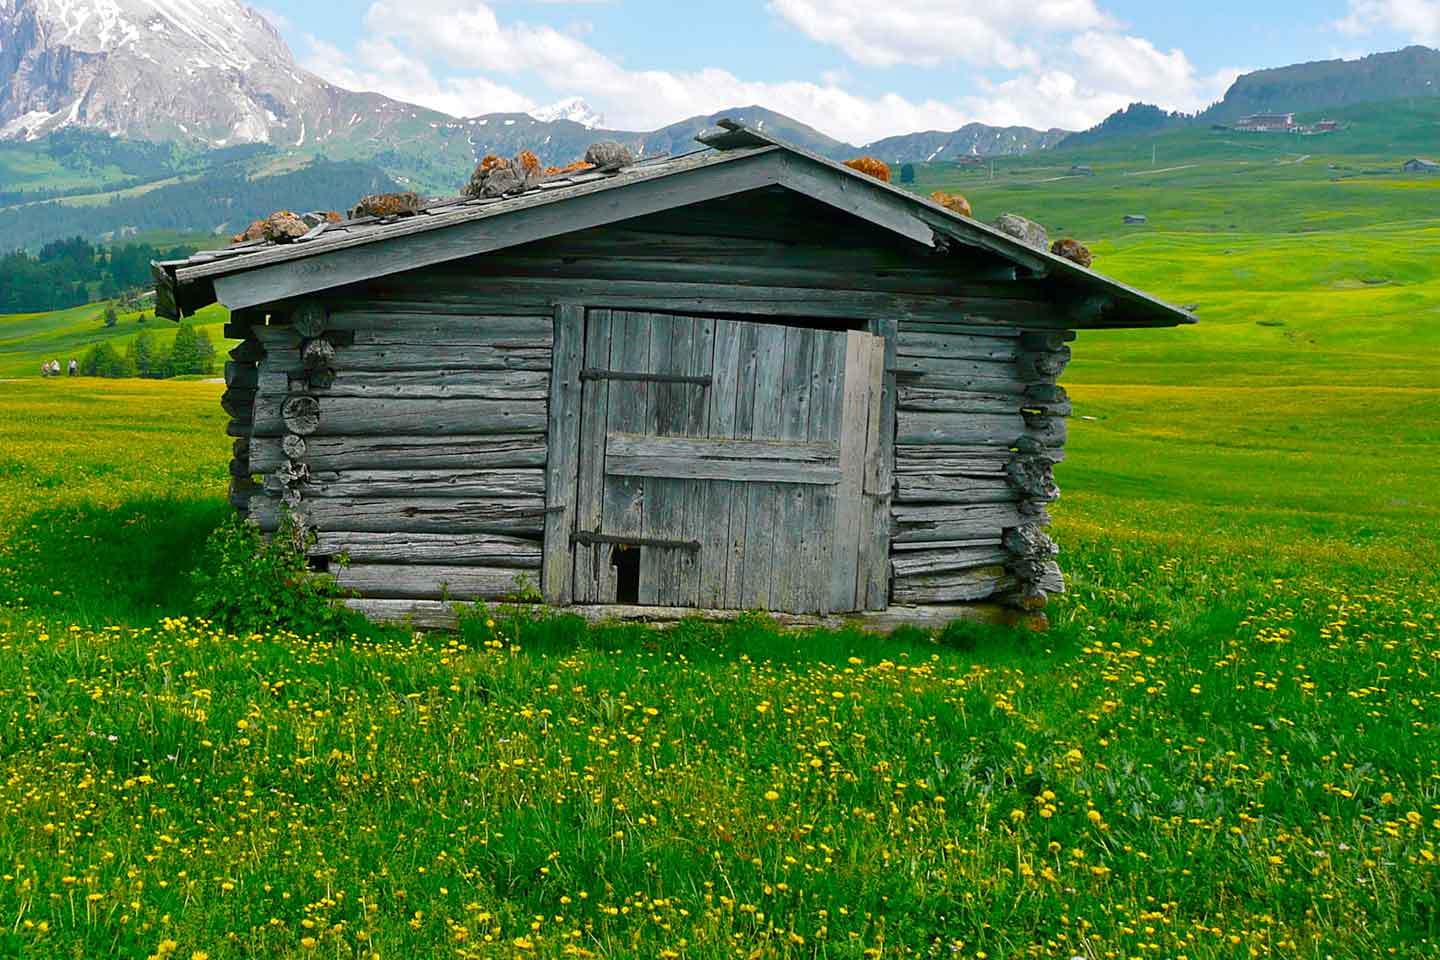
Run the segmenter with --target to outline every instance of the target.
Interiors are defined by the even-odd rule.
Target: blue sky
[[[697,114],[759,102],[855,143],[919,129],[952,129],[970,121],[1081,128],[1135,99],[1192,111],[1219,97],[1238,71],[1391,49],[1413,42],[1440,45],[1440,0],[968,0],[506,0],[265,0],[260,9],[276,23],[304,66],[342,86],[372,90],[460,115],[534,108],[580,96],[614,128],[647,129]]]

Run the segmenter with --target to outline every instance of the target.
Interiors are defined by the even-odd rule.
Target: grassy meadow
[[[1033,157],[993,184],[967,172],[922,168],[920,187],[965,191],[982,217],[1021,211],[1093,244],[1099,269],[1200,311],[1201,325],[1181,330],[1081,334],[1067,382],[1076,405],[1055,528],[1071,590],[1051,603],[1051,631],[1030,635],[957,624],[942,634],[779,633],[762,618],[655,633],[509,609],[474,610],[456,635],[385,631],[302,637],[271,628],[233,637],[193,617],[188,571],[223,516],[227,446],[215,383],[37,380],[0,382],[0,957],[235,957],[1053,958],[1424,957],[1440,955],[1440,534],[1437,270],[1428,261],[1440,228],[1440,182],[1367,175],[1363,208],[1332,207],[1329,162],[1374,165],[1384,158],[1322,156],[1261,164],[1269,210],[1257,210],[1249,173],[1199,182],[1122,177],[1124,143],[1089,177],[1046,181],[1069,157]],[[1118,223],[1128,211],[1152,216],[1139,230]]]

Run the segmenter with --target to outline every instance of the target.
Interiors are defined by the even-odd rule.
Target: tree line
[[[111,299],[129,290],[147,287],[152,283],[150,264],[152,260],[177,259],[189,256],[196,248],[184,246],[162,248],[144,243],[135,243],[105,248],[78,237],[46,243],[35,256],[22,250],[0,256],[0,313],[41,312],[83,305],[97,299]]]
[[[85,376],[112,378],[139,377],[157,379],[183,375],[211,375],[215,371],[217,356],[216,347],[206,331],[197,329],[191,324],[181,322],[170,345],[162,344],[151,331],[145,330],[132,339],[123,354],[110,340],[91,345],[80,362],[80,373]]]

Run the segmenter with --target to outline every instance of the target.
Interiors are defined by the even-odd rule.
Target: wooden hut
[[[723,123],[695,153],[552,177],[503,197],[437,202],[409,216],[321,224],[296,243],[251,242],[156,266],[160,312],[173,317],[217,300],[233,311],[229,334],[242,340],[226,369],[235,506],[270,531],[290,512],[314,533],[315,558],[375,617],[444,620],[451,601],[506,598],[527,581],[550,603],[600,615],[760,609],[802,615],[953,616],[983,600],[986,610],[1033,609],[1064,584],[1046,526],[1071,406],[1058,383],[1076,330],[1168,326],[1194,322],[1185,312],[928,201],[736,123]]]

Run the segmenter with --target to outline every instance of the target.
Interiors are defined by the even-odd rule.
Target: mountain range
[[[831,157],[852,157],[862,149],[893,162],[954,159],[963,155],[1022,153],[1054,145],[1067,131],[971,124],[959,130],[892,137],[863,147],[841,142],[795,120],[755,105],[687,119],[652,132],[606,130],[603,118],[577,97],[528,114],[497,114],[460,118],[379,95],[344,90],[299,67],[279,33],[258,13],[237,0],[0,0],[0,139],[34,140],[64,128],[84,127],[135,140],[178,142],[205,149],[266,142],[280,149],[338,159],[370,159],[397,178],[425,188],[450,185],[485,153],[509,154],[528,146],[546,163],[562,164],[578,158],[599,137],[619,140],[642,156],[693,149],[693,136],[724,114],[775,130],[804,147]]]
[[[651,132],[613,130],[583,99],[570,98],[533,112],[457,117],[376,94],[343,89],[299,67],[280,35],[262,15],[238,0],[0,0],[0,246],[33,245],[76,232],[92,237],[138,229],[226,231],[246,222],[258,197],[311,197],[313,206],[344,207],[359,184],[452,195],[481,156],[533,149],[546,164],[568,164],[599,139],[619,140],[642,157],[695,150],[694,136],[723,116],[737,118],[825,156],[844,160],[866,152],[892,164],[953,161],[976,156],[1014,156],[1057,147],[1080,147],[1126,135],[1153,135],[1177,128],[1229,122],[1249,112],[1304,111],[1386,99],[1440,95],[1440,52],[1420,46],[1366,57],[1260,70],[1240,77],[1218,103],[1194,116],[1136,103],[1083,133],[970,124],[957,130],[910,133],[856,146],[758,104],[685,119]],[[189,218],[158,219],[147,210],[162,202]]]

